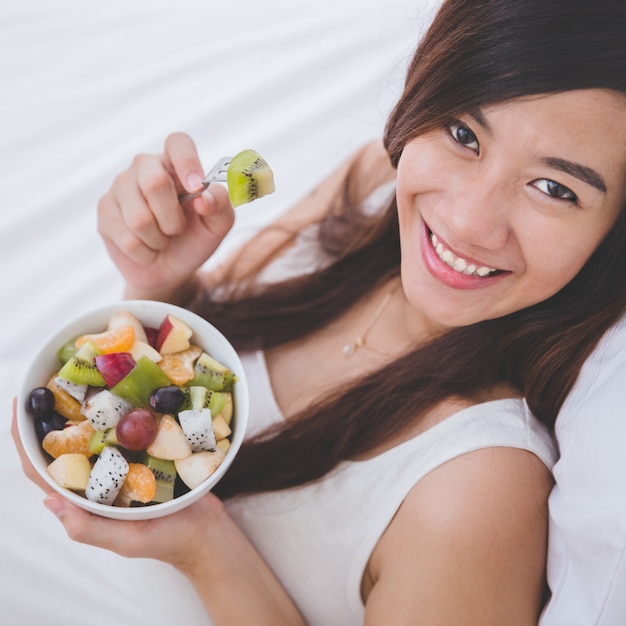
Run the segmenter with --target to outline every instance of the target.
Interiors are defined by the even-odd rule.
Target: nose
[[[489,250],[496,250],[502,248],[510,236],[510,215],[514,194],[503,173],[478,168],[456,180],[449,190],[449,194],[445,202],[443,218],[447,227],[449,235],[461,243]]]

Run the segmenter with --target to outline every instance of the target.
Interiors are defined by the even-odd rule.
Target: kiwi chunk
[[[57,357],[63,366],[70,358],[76,354],[77,350],[75,343],[77,338],[78,337],[74,337],[62,345],[57,352]]]
[[[143,462],[154,474],[156,481],[156,491],[152,501],[158,503],[165,502],[174,499],[174,490],[177,474],[174,462],[170,460],[165,460],[157,458],[146,453]]]
[[[254,150],[248,149],[240,152],[231,159],[227,172],[227,184],[230,201],[235,207],[255,200],[275,191],[274,176],[271,168],[264,158]]]
[[[194,367],[194,377],[189,384],[191,386],[198,385],[203,386],[210,390],[219,391],[226,389],[232,389],[233,384],[237,381],[236,375],[228,368],[206,353],[204,351],[197,360]]]
[[[207,407],[211,412],[213,418],[221,414],[231,398],[231,394],[226,392],[211,390],[202,385],[195,385],[182,389],[186,395],[180,410],[187,410],[191,409],[200,410]]]
[[[143,356],[138,359],[134,368],[121,380],[111,389],[112,393],[128,401],[135,407],[149,407],[149,397],[156,388],[167,386],[172,384],[170,380],[158,365],[145,356]]]
[[[193,410],[200,410],[204,408],[209,408],[209,402],[211,394],[207,388],[203,386],[189,386],[189,396],[188,398],[190,407],[189,408]]]
[[[105,386],[105,381],[95,365],[95,357],[102,353],[93,342],[87,341],[65,364],[58,372],[58,376],[71,382],[78,384],[83,384],[95,386]]]
[[[88,444],[89,451],[93,454],[99,455],[105,447],[109,445],[118,446],[119,442],[116,435],[116,428],[113,427],[108,429],[94,431],[90,437]]]

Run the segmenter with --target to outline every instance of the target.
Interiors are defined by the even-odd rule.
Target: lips
[[[423,260],[428,271],[437,281],[455,289],[466,290],[480,289],[501,281],[505,277],[512,273],[509,271],[482,264],[475,259],[461,257],[446,246],[430,229],[426,223],[422,220],[421,235],[422,246],[421,247]]]

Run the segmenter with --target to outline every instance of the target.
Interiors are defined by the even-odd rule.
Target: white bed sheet
[[[10,407],[26,365],[43,340],[64,321],[88,309],[120,299],[122,284],[96,235],[96,201],[136,153],[159,151],[167,133],[182,129],[195,137],[207,168],[216,158],[250,146],[262,152],[275,169],[277,193],[240,209],[236,229],[220,251],[222,255],[272,217],[280,213],[362,143],[381,134],[386,115],[400,91],[407,61],[438,0],[278,0],[226,2],[191,0],[109,0],[100,4],[78,0],[22,0],[0,3],[0,199],[0,275],[2,295],[0,318],[0,395],[3,415],[0,443],[0,491],[3,497],[0,543],[0,623],[7,626],[78,625],[209,623],[187,582],[169,567],[153,561],[127,559],[69,541],[59,523],[41,505],[42,493],[23,477],[9,435]]]

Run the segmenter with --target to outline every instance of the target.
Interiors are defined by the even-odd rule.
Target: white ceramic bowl
[[[133,520],[141,520],[160,517],[180,510],[197,500],[214,487],[227,470],[242,443],[247,426],[249,405],[248,385],[239,357],[227,339],[212,325],[200,317],[182,308],[160,302],[148,301],[124,301],[95,310],[72,321],[58,331],[38,352],[24,378],[19,395],[17,416],[19,433],[28,457],[44,480],[67,499],[90,512],[109,518]],[[61,487],[47,474],[46,467],[51,460],[42,449],[35,431],[33,419],[25,409],[26,398],[33,388],[44,385],[60,366],[56,355],[59,348],[69,340],[80,334],[99,332],[106,329],[110,315],[117,310],[127,310],[134,314],[144,325],[157,327],[167,314],[171,314],[183,321],[194,331],[192,342],[200,346],[213,357],[231,369],[239,377],[233,388],[233,411],[231,445],[224,460],[215,472],[198,487],[168,502],[129,508],[105,505],[90,501],[80,494]]]

